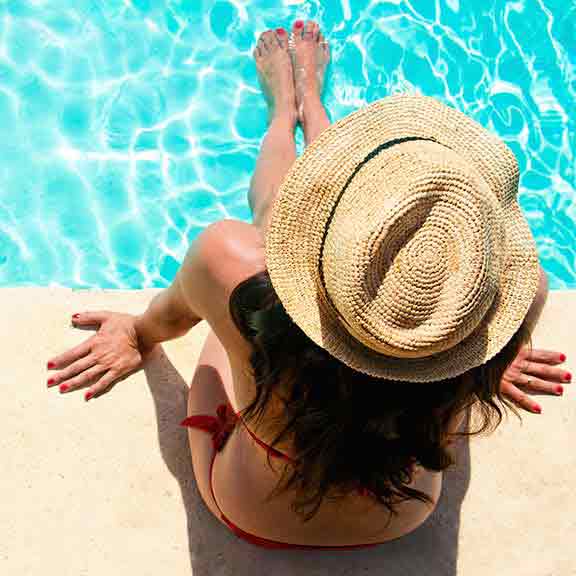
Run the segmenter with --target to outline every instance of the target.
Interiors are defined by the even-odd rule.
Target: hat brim
[[[399,95],[385,98],[351,114],[326,128],[294,163],[281,184],[272,209],[266,239],[266,265],[274,288],[288,314],[310,339],[353,369],[380,378],[418,382],[435,381],[454,377],[488,361],[504,347],[523,322],[537,292],[540,279],[540,267],[534,238],[517,202],[519,167],[513,153],[501,140],[463,113],[427,96]],[[351,336],[333,313],[318,296],[320,255],[323,233],[340,192],[357,167],[382,143],[408,136],[429,138],[447,146],[472,163],[500,200],[504,214],[505,248],[500,287],[492,306],[477,329],[451,349],[422,358],[411,359],[385,356],[367,347]]]

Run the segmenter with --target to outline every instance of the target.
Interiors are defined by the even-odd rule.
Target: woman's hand
[[[60,370],[48,382],[48,387],[60,385],[60,391],[65,392],[90,387],[85,396],[86,400],[104,394],[116,384],[142,368],[144,359],[155,348],[143,349],[134,326],[137,317],[132,315],[107,311],[80,313],[73,316],[72,321],[75,326],[94,326],[98,328],[98,332],[79,345],[48,361],[48,369]]]
[[[503,374],[500,385],[501,393],[529,412],[541,413],[541,407],[517,387],[525,387],[530,391],[535,391],[562,395],[563,387],[559,384],[571,382],[571,376],[569,372],[556,366],[565,361],[565,356],[558,352],[522,347],[515,359]]]

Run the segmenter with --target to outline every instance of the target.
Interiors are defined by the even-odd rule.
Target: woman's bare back
[[[269,466],[266,451],[254,441],[243,425],[239,425],[215,460],[213,472],[213,489],[217,504],[228,518],[242,529],[262,537],[289,543],[323,545],[345,545],[378,542],[396,538],[413,530],[424,522],[435,507],[415,500],[398,504],[399,516],[390,519],[389,511],[366,496],[352,495],[338,503],[324,502],[315,516],[305,524],[291,508],[293,494],[285,493],[267,502],[266,498],[279,479],[282,465],[290,465],[271,457],[272,470]],[[229,232],[224,250],[221,242],[218,248],[218,258],[214,260],[214,276],[219,285],[214,288],[214,306],[206,318],[224,351],[218,358],[228,358],[228,364],[220,370],[225,395],[237,413],[253,399],[255,384],[250,374],[249,355],[252,350],[235,326],[229,314],[227,303],[232,290],[242,281],[265,268],[261,231],[253,225],[237,221],[229,221]],[[429,472],[417,466],[412,483],[408,486],[427,493],[436,504],[439,498],[442,484],[442,473]],[[253,433],[268,445],[274,436],[265,427],[265,419],[259,428],[250,428]],[[209,492],[209,479],[205,471],[204,477],[198,479],[203,496]],[[290,455],[290,445],[277,445],[280,450]]]

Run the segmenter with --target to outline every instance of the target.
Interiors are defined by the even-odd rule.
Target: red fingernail
[[[283,35],[285,33],[284,29],[280,28],[277,28],[276,31],[279,35]]]
[[[532,409],[537,413],[540,414],[542,409],[541,408],[540,406],[536,406]]]
[[[561,354],[560,357],[560,361],[563,362],[566,360],[566,356],[563,354]]]
[[[74,314],[73,313],[72,318],[78,318],[80,314],[78,313]]]
[[[86,392],[85,397],[85,401],[88,401],[91,397],[92,399],[93,393],[94,392]]]
[[[298,28],[299,28],[303,27],[304,23],[302,20],[297,20],[295,23],[295,27]]]
[[[70,385],[62,384],[59,389],[61,391],[59,392],[64,392],[68,390],[69,386]]]
[[[55,364],[52,362],[48,362],[47,364],[47,368],[50,369],[55,368]]]
[[[570,381],[572,376],[571,377],[571,373],[567,372],[564,376],[564,381],[566,381],[566,382]]]
[[[55,379],[53,378],[49,378],[47,382],[47,386],[50,386],[54,384],[55,383]]]
[[[558,386],[556,389],[557,394],[563,394],[563,388],[562,386]]]

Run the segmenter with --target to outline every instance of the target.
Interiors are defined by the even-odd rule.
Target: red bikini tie
[[[206,415],[193,415],[186,418],[179,425],[198,428],[210,433],[212,437],[213,446],[216,451],[220,451],[225,444],[227,439],[236,426],[237,416],[228,404],[222,404],[217,407],[216,416]]]

